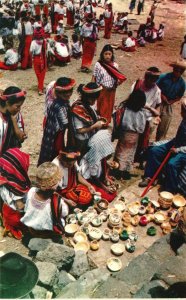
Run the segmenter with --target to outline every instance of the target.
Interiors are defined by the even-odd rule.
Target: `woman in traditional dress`
[[[34,31],[34,38],[31,44],[30,51],[32,53],[33,61],[34,68],[38,83],[38,93],[39,95],[43,95],[44,93],[44,81],[46,73],[47,67],[46,50],[46,46],[45,33],[43,28],[41,27],[37,27]]]
[[[93,19],[93,14],[88,14],[86,18],[86,23],[82,26],[81,33],[81,38],[80,42],[82,43],[83,47],[83,52],[81,70],[83,72],[89,72],[89,70],[93,60],[96,48],[96,43],[98,31],[97,33],[97,27],[92,23]]]
[[[66,13],[67,19],[67,25],[72,26],[74,25],[74,20],[75,8],[73,2],[73,0],[70,0],[66,3],[67,7]]]
[[[131,0],[129,7],[130,13],[131,15],[134,9],[136,4],[136,0]]]
[[[28,191],[31,184],[29,178],[27,174],[29,165],[29,155],[21,151],[17,148],[13,148],[8,150],[4,153],[0,159],[0,198],[2,202],[2,216],[4,229],[3,234],[4,236],[11,235],[18,239],[22,239],[22,233],[25,232],[25,227],[20,220],[23,215],[24,208],[25,202],[25,195]]]
[[[107,124],[111,123],[111,118],[113,110],[115,99],[116,89],[119,84],[120,84],[127,79],[126,78],[122,73],[118,71],[118,66],[114,61],[114,55],[112,47],[109,44],[104,46],[101,52],[99,61],[95,64],[95,66],[93,74],[92,81],[94,81],[103,88],[97,101],[97,110],[99,115],[107,119]]]
[[[105,10],[104,15],[105,25],[105,29],[104,38],[106,39],[110,39],[111,35],[112,26],[113,22],[113,18],[112,3],[109,3],[106,9]]]
[[[73,131],[75,138],[74,144],[81,153],[81,159],[79,159],[80,172],[83,177],[90,182],[94,186],[95,190],[101,192],[102,196],[103,197],[110,201],[114,199],[115,195],[115,189],[111,180],[108,175],[109,170],[107,165],[106,160],[113,152],[113,147],[111,141],[111,136],[108,130],[104,130],[104,126],[107,120],[104,118],[100,118],[92,107],[95,103],[99,95],[102,87],[93,82],[91,82],[82,87],[82,97],[73,103],[71,111],[72,115],[72,119]],[[106,186],[108,184],[111,186]]]
[[[71,96],[73,92],[73,88],[75,84],[75,80],[70,78],[64,77],[60,77],[56,82],[54,86],[55,92],[55,98],[48,110],[46,119],[41,147],[39,159],[38,164],[39,165],[44,162],[48,161],[52,161],[59,153],[59,151],[64,149],[65,142],[64,137],[65,132],[68,127],[69,119],[69,115],[68,117],[70,107],[69,102]]]
[[[24,70],[32,67],[32,59],[30,51],[30,47],[32,40],[33,32],[33,28],[31,23],[28,18],[29,17],[23,17],[21,21],[20,26],[18,26],[19,36],[20,41],[19,48],[19,52],[21,59],[21,68]]]
[[[7,149],[15,147],[20,147],[22,142],[27,138],[27,137],[24,131],[24,124],[22,116],[20,112],[21,106],[23,105],[25,98],[26,92],[22,91],[17,87],[13,86],[9,86],[11,87],[6,88],[3,93],[0,97],[0,157]]]

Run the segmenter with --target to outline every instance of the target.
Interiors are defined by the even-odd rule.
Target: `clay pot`
[[[147,230],[147,234],[150,236],[155,236],[156,234],[156,228],[153,226],[149,227]]]
[[[143,206],[147,206],[149,203],[149,198],[147,197],[145,197],[141,199],[141,203]]]
[[[139,223],[140,217],[137,215],[135,216],[131,219],[131,223],[133,226],[137,226]]]
[[[102,239],[105,240],[105,241],[110,239],[110,236],[111,232],[109,228],[105,228],[103,232]]]
[[[146,207],[145,206],[141,206],[140,205],[138,214],[140,215],[144,215],[146,212]]]
[[[135,245],[133,241],[129,240],[126,245],[125,247],[127,251],[127,252],[132,253],[135,251]]]
[[[118,242],[119,240],[119,233],[115,230],[114,229],[111,233],[110,238],[112,242]]]
[[[130,212],[124,212],[122,216],[123,224],[125,227],[129,226],[131,222],[131,217],[129,213]]]
[[[139,224],[142,226],[146,226],[148,223],[149,222],[146,216],[142,216],[140,219]]]
[[[90,242],[90,246],[91,250],[94,250],[95,251],[99,249],[99,242],[96,240],[94,240]]]
[[[159,198],[158,200],[161,207],[165,209],[167,209],[171,207],[173,201],[174,195],[171,193],[164,191],[160,193]]]
[[[125,241],[126,240],[129,238],[129,234],[128,234],[127,230],[123,230],[120,235],[120,239]]]
[[[169,222],[164,222],[161,224],[162,232],[165,234],[169,234],[167,233],[171,232],[172,228],[171,230],[171,226]]]

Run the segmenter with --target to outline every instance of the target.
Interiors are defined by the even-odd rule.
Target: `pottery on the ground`
[[[97,240],[93,240],[90,242],[90,246],[91,250],[95,250],[94,251],[99,249],[99,242]]]
[[[137,226],[139,223],[140,217],[137,215],[136,215],[131,219],[131,223],[133,226]]]
[[[128,241],[125,247],[127,251],[127,252],[132,253],[135,251],[135,243],[133,241],[129,240]]]
[[[160,212],[156,212],[154,215],[154,220],[156,224],[160,224],[163,223],[166,219],[167,218],[165,214],[164,213],[159,211]]]
[[[159,198],[158,200],[161,207],[165,209],[167,209],[171,207],[173,201],[174,195],[172,193],[165,191],[164,191],[160,193]]]
[[[65,232],[66,234],[71,236],[75,234],[75,232],[77,232],[79,228],[80,227],[76,224],[67,224],[65,227]]]
[[[102,223],[103,222],[101,218],[99,217],[101,216],[97,216],[93,218],[91,222],[92,225],[96,227],[99,227]]]
[[[145,197],[141,199],[141,203],[143,206],[147,206],[149,203],[149,198],[147,197]]]
[[[88,242],[89,241],[82,241],[84,242],[79,242],[74,245],[74,250],[77,251],[84,251],[86,254],[90,248],[90,246]]]
[[[171,226],[169,222],[164,222],[161,224],[162,232],[165,234],[167,234],[172,231],[172,230]]]
[[[109,270],[115,272],[119,271],[122,267],[122,263],[120,259],[115,257],[110,257],[107,261],[107,266]]]
[[[150,236],[155,236],[156,234],[156,228],[153,226],[149,227],[147,230],[147,234]]]
[[[84,223],[81,227],[82,231],[87,235],[88,235],[90,226],[89,223]]]
[[[111,227],[118,226],[120,224],[121,220],[121,218],[119,214],[115,213],[114,214],[110,214],[109,217],[109,226]]]
[[[118,242],[119,240],[119,235],[118,231],[114,230],[111,232],[110,238],[112,242]]]
[[[124,202],[120,200],[116,200],[114,204],[114,207],[120,211],[123,212],[125,209],[125,203]]]
[[[102,236],[102,231],[100,229],[96,228],[94,228],[92,227],[89,231],[89,238],[92,240],[96,239],[94,240],[100,240]]]
[[[66,217],[66,222],[70,224],[76,224],[77,222],[76,216],[73,214],[71,214]]]
[[[110,236],[111,232],[109,228],[105,228],[103,232],[102,239],[105,240],[105,241],[110,239]]]
[[[186,205],[186,201],[184,197],[178,194],[174,196],[173,200],[173,204],[177,207],[182,207]]]
[[[99,213],[107,209],[108,209],[108,201],[106,199],[103,199],[99,200],[96,204],[96,208],[95,206],[96,209]]]
[[[129,235],[129,239],[132,241],[136,242],[138,240],[138,236],[135,231],[131,232]]]
[[[82,242],[83,242],[87,241],[87,237],[85,233],[81,231],[77,231],[74,236],[74,239],[75,243]]]
[[[128,206],[128,210],[131,216],[137,215],[139,211],[140,203],[139,201],[135,201],[137,202],[130,203]]]
[[[120,235],[120,239],[125,241],[126,240],[129,238],[129,234],[128,234],[127,230],[123,230]]]
[[[104,210],[106,211],[101,212],[99,216],[100,216],[101,220],[104,222],[107,220],[108,216],[108,210]]]
[[[131,221],[131,216],[129,212],[124,212],[122,216],[123,224],[126,228],[128,225],[130,225]]]
[[[142,226],[146,226],[149,222],[148,218],[145,216],[141,216],[140,219],[139,224]]]
[[[122,255],[125,249],[124,244],[118,243],[117,244],[113,244],[111,247],[111,251],[113,252],[113,254],[120,256],[118,255]]]
[[[146,207],[142,205],[139,207],[139,211],[138,214],[140,215],[144,215],[146,212]]]

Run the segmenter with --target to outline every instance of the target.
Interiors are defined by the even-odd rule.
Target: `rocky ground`
[[[147,44],[145,48],[138,48],[136,52],[130,54],[120,51],[122,50],[115,51],[116,60],[119,64],[119,68],[127,77],[127,81],[117,89],[117,103],[125,99],[130,91],[130,87],[134,80],[142,76],[147,67],[152,66],[158,66],[162,72],[167,72],[171,70],[169,63],[179,57],[180,45],[183,39],[184,33],[185,4],[165,0],[160,2],[155,19],[157,28],[162,21],[165,25],[165,40],[152,44]],[[37,93],[36,78],[33,70],[22,71],[21,69],[15,72],[3,72],[4,77],[3,80],[10,80],[14,82],[19,86],[27,91],[27,99],[22,110],[26,129],[29,138],[25,141],[22,149],[30,154],[30,167],[29,172],[30,176],[34,176],[39,152],[42,133],[42,125],[44,105],[44,97],[39,97]],[[72,60],[69,66],[63,67],[53,67],[47,72],[45,80],[45,85],[61,76],[75,77],[77,84],[86,83],[91,80],[91,74],[86,74],[78,72],[81,64],[81,60]],[[14,251],[27,256],[28,250],[18,241],[8,237],[2,237],[2,229],[1,227],[0,247],[3,252]],[[168,139],[173,136],[180,121],[180,103],[174,105],[174,117],[168,135]],[[145,5],[145,9],[141,16],[137,16],[136,11],[128,17],[132,19],[137,19],[140,23],[145,22],[152,3],[152,1],[146,0]],[[113,0],[114,11],[127,11],[130,0]],[[102,39],[103,32],[100,32],[100,40],[98,41],[97,50],[93,64],[97,61],[100,52],[102,48],[108,41]],[[118,281],[107,273],[102,281],[107,287],[113,283],[119,286]],[[97,297],[107,297],[104,293],[104,285],[99,289],[94,291],[95,285],[91,292]],[[94,275],[87,275],[90,279],[94,277],[93,283],[99,281],[100,271],[93,270]],[[109,42],[115,42],[123,37],[117,34],[113,34]],[[132,184],[132,181],[122,184],[122,189]],[[123,294],[117,294],[113,292],[109,297],[119,297]],[[145,298],[147,290],[145,286],[141,292]],[[144,284],[148,282],[151,276],[147,276],[147,279],[143,282],[143,279],[139,278]],[[73,280],[68,276],[64,277],[68,282]],[[76,100],[76,93],[74,92],[72,100]],[[82,296],[91,296],[88,294],[83,291]],[[82,274],[78,282],[85,279]],[[65,32],[70,36],[72,31]],[[145,270],[141,270],[138,278]],[[152,284],[160,284],[155,280]],[[126,289],[124,282],[122,291]],[[46,286],[41,284],[40,290]],[[68,294],[64,294],[64,298],[68,298]],[[53,286],[52,280],[48,286]],[[135,290],[135,294],[142,286]],[[42,298],[38,293],[37,298]],[[140,174],[140,172],[135,170],[136,173]],[[131,29],[137,29],[132,26]],[[44,263],[40,266],[43,268]],[[52,270],[56,268],[55,265]]]

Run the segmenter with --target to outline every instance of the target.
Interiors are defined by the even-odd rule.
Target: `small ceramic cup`
[[[102,239],[105,240],[105,241],[110,239],[110,235],[111,233],[109,228],[105,228],[103,232]]]
[[[135,233],[134,231],[129,234],[129,239],[132,241],[136,242],[138,238],[138,234],[137,236],[136,231]]]
[[[156,228],[153,226],[149,227],[147,230],[147,234],[150,236],[155,236],[156,234]]]
[[[120,239],[125,241],[126,240],[129,238],[129,234],[128,234],[127,230],[123,230],[120,235]]]
[[[135,243],[133,241],[129,240],[126,245],[125,247],[126,249],[129,253],[133,253],[135,250]]]
[[[83,232],[84,232],[87,236],[89,232],[89,223],[84,223],[81,227]]]
[[[114,230],[113,230],[110,237],[111,241],[114,242],[114,243],[119,241],[119,235],[118,231]]]
[[[97,240],[93,240],[90,242],[90,246],[91,250],[95,250],[94,251],[99,249],[99,242]]]

